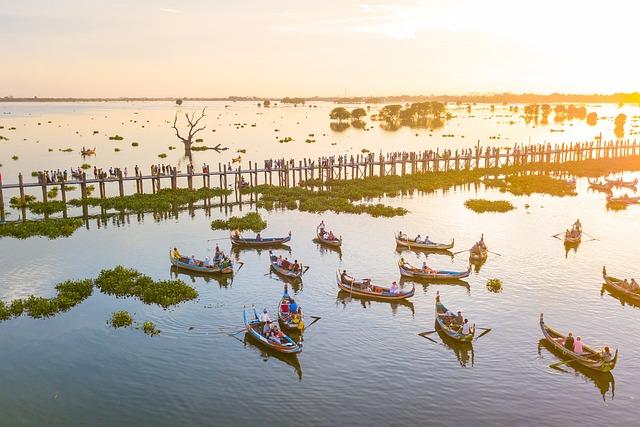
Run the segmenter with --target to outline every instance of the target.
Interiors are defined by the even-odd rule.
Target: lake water
[[[524,425],[635,424],[640,387],[640,349],[637,331],[640,310],[601,292],[603,264],[614,276],[637,276],[640,257],[634,236],[640,236],[639,210],[607,211],[602,194],[588,191],[586,180],[578,180],[578,197],[517,197],[473,186],[434,193],[382,199],[382,203],[408,208],[409,215],[394,218],[259,210],[270,226],[262,235],[293,235],[288,256],[311,266],[295,296],[307,315],[322,317],[304,333],[304,351],[296,360],[278,357],[231,333],[242,330],[242,305],[268,308],[273,316],[284,284],[268,273],[268,252],[243,250],[233,255],[246,264],[229,282],[177,274],[198,289],[199,299],[166,310],[131,299],[116,299],[97,292],[74,309],[45,320],[22,317],[0,323],[0,411],[5,425],[398,425],[446,422],[453,425],[498,424]],[[332,106],[260,109],[249,104],[208,103],[209,126],[218,131],[205,133],[206,145],[224,144],[231,148],[226,153],[196,152],[196,163],[226,161],[240,148],[247,148],[246,160],[273,156],[300,157],[349,152],[472,146],[480,139],[495,146],[526,142],[586,140],[602,132],[604,138],[614,137],[612,119],[591,127],[581,122],[563,125],[567,132],[548,132],[561,126],[506,125],[480,104],[476,118],[462,110],[440,130],[386,132],[381,130],[330,132],[326,115]],[[57,282],[95,276],[103,269],[125,264],[157,279],[175,277],[167,259],[170,246],[200,257],[211,254],[215,243],[206,240],[227,237],[225,232],[211,232],[210,221],[224,217],[224,211],[199,209],[164,221],[147,213],[139,220],[135,215],[97,227],[96,219],[67,239],[0,239],[0,299],[6,301],[31,295],[54,296]],[[88,161],[101,167],[151,164],[158,152],[167,152],[166,164],[181,162],[180,148],[168,128],[176,107],[159,103],[107,103],[99,104],[1,104],[0,134],[11,138],[0,143],[3,178],[37,169],[76,166],[79,146],[98,146],[98,156]],[[469,248],[483,233],[490,250],[497,253],[468,278],[469,287],[418,283],[410,305],[363,301],[338,292],[335,282],[336,268],[386,284],[399,278],[397,262],[401,256],[415,264],[426,260],[434,268],[466,269],[468,253],[450,256],[397,251],[392,235],[397,229],[445,242],[455,237],[455,251]],[[548,368],[559,360],[540,343],[539,315],[543,311],[547,323],[562,331],[571,330],[593,346],[611,345],[621,351],[613,376],[598,376],[567,366]],[[434,329],[434,300],[437,290],[448,308],[459,309],[476,325],[493,329],[468,348],[455,347],[433,334],[434,343],[416,334]],[[152,338],[135,329],[114,329],[105,324],[113,311],[128,310],[138,322],[154,321],[162,333]],[[476,214],[462,206],[467,198],[510,199],[518,209],[504,214]],[[320,219],[344,239],[341,253],[325,249],[311,241]],[[578,217],[589,237],[569,253],[554,235],[566,229]],[[503,293],[489,293],[485,284],[490,277],[503,280]],[[297,140],[284,145],[275,141],[275,129]],[[620,110],[614,106],[601,106],[602,114],[612,117]],[[630,133],[637,107],[626,107]],[[125,135],[125,141],[107,141],[105,135]],[[310,132],[318,137],[315,144],[303,143]],[[223,250],[230,250],[228,239],[219,241]],[[71,154],[56,151],[66,147],[75,148]],[[228,124],[249,123],[239,130]],[[503,135],[501,140],[487,140],[490,135]],[[139,127],[140,119],[149,120],[149,126]],[[129,142],[140,141],[137,150]],[[166,151],[172,143],[178,150]]]

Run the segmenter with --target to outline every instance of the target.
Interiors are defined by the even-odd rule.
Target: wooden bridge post
[[[0,221],[4,222],[5,220],[4,200],[3,194],[2,179],[2,173],[0,173]]]
[[[87,199],[87,192],[86,177],[86,173],[84,172],[82,172],[81,179],[80,188],[81,186],[81,197],[83,201]]]
[[[118,177],[119,191],[119,195],[120,197],[124,197],[124,193],[123,174],[122,172],[119,168],[118,173]]]
[[[64,180],[60,185],[61,196],[62,202],[66,205],[67,200],[66,195],[66,184]]]
[[[23,177],[21,173],[19,173],[18,178],[19,183],[19,187],[20,199],[21,203],[24,203],[25,201],[24,186],[23,181]]]
[[[47,180],[45,174],[41,172],[39,172],[40,182],[41,180],[42,194],[42,199],[44,203],[48,203],[47,184]]]
[[[176,167],[172,167],[171,170],[171,176],[172,174],[171,181],[171,187],[174,192],[177,188],[177,169]]]
[[[191,191],[193,188],[193,169],[192,165],[187,165],[187,173],[188,187]]]

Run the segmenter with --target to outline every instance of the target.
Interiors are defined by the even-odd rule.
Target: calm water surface
[[[268,274],[268,252],[244,250],[234,254],[246,264],[230,282],[178,274],[180,278],[196,287],[201,297],[166,311],[131,299],[116,299],[97,292],[72,310],[49,319],[37,320],[24,317],[0,323],[0,411],[5,425],[271,425],[275,416],[281,425],[407,425],[442,419],[457,425],[494,424],[530,425],[635,424],[640,388],[639,309],[622,303],[607,294],[601,295],[600,270],[605,263],[612,274],[637,277],[640,258],[634,236],[640,235],[639,210],[634,207],[622,212],[606,211],[602,194],[587,192],[586,181],[578,182],[578,197],[556,198],[545,196],[515,197],[472,186],[434,194],[382,199],[383,203],[407,207],[409,215],[388,219],[360,216],[259,210],[270,226],[264,235],[293,234],[290,256],[311,266],[296,296],[307,315],[322,318],[305,332],[304,351],[297,359],[282,359],[229,334],[242,329],[242,305],[268,307],[273,314],[284,284]],[[95,220],[66,240],[0,238],[0,299],[6,301],[31,295],[53,296],[55,283],[69,279],[95,277],[101,269],[123,264],[161,280],[174,277],[167,258],[170,246],[204,257],[226,233],[210,231],[210,220],[224,217],[224,212],[197,210],[193,216],[183,211],[178,218],[156,221],[151,214],[98,228]],[[396,251],[392,233],[400,229],[444,242],[455,236],[457,250],[468,248],[483,234],[494,255],[468,279],[469,286],[415,284],[417,293],[410,304],[367,302],[338,293],[334,277],[337,268],[384,283],[398,279],[397,262],[401,255],[415,264],[425,260],[433,267],[463,269],[467,267],[467,253],[453,257]],[[541,333],[537,322],[541,311],[549,324],[563,331],[570,329],[595,346],[609,344],[620,349],[619,363],[612,378],[588,375],[567,365],[553,371],[548,365],[560,360],[539,344]],[[473,344],[473,350],[454,347],[432,334],[437,344],[416,335],[433,329],[435,291],[451,309],[461,309],[473,323],[493,330]],[[152,320],[162,332],[153,339],[134,329],[113,330],[105,322],[115,310],[129,310],[138,322]],[[506,214],[475,214],[462,206],[469,197],[509,198],[518,208]],[[566,228],[579,217],[586,232],[597,238],[566,254],[562,242],[550,237]],[[316,224],[322,219],[345,240],[341,253],[324,249],[312,242]],[[501,278],[504,292],[491,294],[485,285],[488,278]],[[229,250],[229,241],[221,240],[222,249]],[[34,151],[34,141],[24,144]]]

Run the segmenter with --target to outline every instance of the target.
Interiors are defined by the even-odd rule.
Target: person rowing
[[[183,257],[175,246],[173,249],[173,257],[178,260],[179,260]]]
[[[423,243],[428,244],[429,244],[433,243],[429,238],[428,234],[425,238]]]
[[[577,219],[573,225],[574,230],[581,230],[581,224],[579,219]]]
[[[414,242],[417,243],[421,243],[421,235],[419,234],[415,237]]]
[[[390,289],[390,294],[395,295],[399,294],[399,287],[396,281],[393,281],[391,286]]]
[[[469,335],[471,332],[471,328],[468,322],[468,319],[464,319],[464,323],[462,325],[462,329],[461,331],[463,335]]]

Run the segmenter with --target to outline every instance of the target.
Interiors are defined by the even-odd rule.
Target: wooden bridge
[[[505,147],[477,147],[470,149],[427,150],[420,152],[397,152],[376,155],[371,153],[332,156],[323,158],[298,160],[273,159],[267,160],[259,167],[256,162],[248,162],[248,168],[219,164],[217,170],[212,171],[205,165],[201,172],[196,172],[193,166],[188,166],[185,174],[170,166],[165,174],[153,173],[124,177],[120,169],[113,177],[88,178],[85,172],[80,178],[50,182],[43,173],[39,173],[38,182],[25,183],[22,174],[18,174],[18,183],[4,184],[0,175],[0,221],[5,221],[4,190],[17,189],[22,201],[25,197],[25,189],[41,187],[43,203],[48,201],[48,187],[59,186],[63,203],[67,201],[68,185],[79,185],[82,200],[88,197],[88,185],[98,184],[99,198],[106,198],[106,185],[117,185],[119,197],[125,196],[125,183],[134,181],[137,194],[145,194],[145,183],[150,183],[150,192],[155,193],[165,186],[172,189],[178,189],[178,180],[186,181],[187,188],[194,189],[194,180],[202,179],[202,186],[208,188],[230,188],[230,183],[235,190],[236,200],[241,202],[241,192],[237,191],[244,185],[251,187],[261,184],[268,184],[286,187],[295,186],[305,181],[318,179],[320,183],[334,179],[357,179],[372,176],[400,175],[455,170],[467,170],[508,166],[524,166],[531,163],[556,164],[590,159],[615,158],[640,155],[640,147],[636,141],[622,140],[605,142],[600,139],[596,141],[554,145],[546,144]]]

